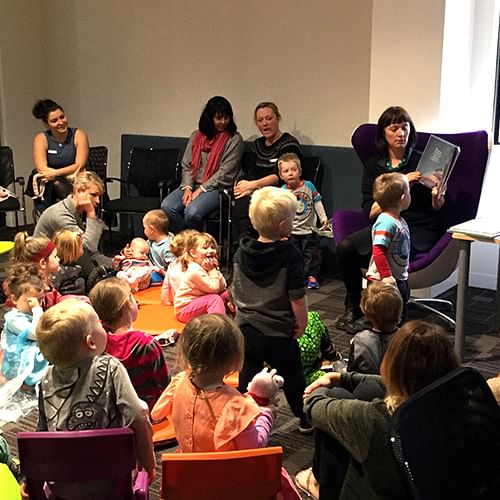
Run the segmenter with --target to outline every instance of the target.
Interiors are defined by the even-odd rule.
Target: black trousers
[[[247,391],[247,387],[253,376],[260,372],[266,363],[272,368],[276,369],[279,375],[283,376],[284,380],[283,390],[288,403],[294,415],[300,418],[303,414],[303,393],[306,386],[301,362],[300,349],[297,340],[283,337],[273,337],[264,335],[250,325],[243,325],[241,329],[245,339],[245,353],[244,364],[239,376],[239,390],[243,393]]]
[[[290,239],[302,254],[304,258],[304,269],[306,278],[310,276],[317,278],[320,270],[321,264],[320,244],[318,235],[314,233],[310,234],[302,235],[291,235]]]

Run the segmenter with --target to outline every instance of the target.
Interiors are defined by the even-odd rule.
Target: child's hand
[[[411,184],[419,181],[422,175],[421,172],[417,171],[413,171],[406,174],[408,181]]]
[[[326,219],[320,223],[322,224],[321,225],[319,229],[322,231],[326,230],[328,226],[328,219]]]
[[[133,252],[130,248],[130,244],[127,243],[125,247],[123,248],[122,253],[124,258],[133,258]]]
[[[113,269],[119,269],[121,263],[125,258],[125,256],[121,255],[117,255],[112,258],[112,265]]]
[[[37,297],[31,297],[27,299],[27,303],[31,310],[32,310],[37,307],[40,307],[40,303]]]
[[[218,261],[217,257],[206,257],[202,262],[201,266],[204,269],[208,272],[214,269],[218,269]]]
[[[394,277],[391,274],[391,276],[383,278],[382,277],[382,281],[386,283],[395,287],[397,286],[397,283]]]
[[[152,471],[148,471],[148,481],[150,485],[154,482],[155,482],[157,478],[157,474],[155,469],[150,470]]]

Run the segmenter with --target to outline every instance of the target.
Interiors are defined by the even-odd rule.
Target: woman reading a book
[[[431,189],[420,183],[421,173],[416,170],[422,153],[412,148],[416,142],[416,129],[410,116],[406,110],[396,105],[385,110],[379,118],[375,142],[379,151],[378,155],[365,162],[361,186],[362,198],[362,209],[372,223],[382,210],[373,199],[372,189],[374,180],[381,174],[389,172],[399,172],[406,175],[410,183],[412,200],[408,209],[401,214],[408,224],[411,238],[411,257],[418,253],[428,252],[444,232],[437,223],[437,212],[444,203],[444,195],[437,186]],[[367,227],[351,234],[338,243],[336,251],[339,272],[346,288],[345,311],[336,321],[335,326],[350,333],[355,333],[364,327],[364,321],[355,321],[362,318],[360,303],[362,284],[361,267],[367,267],[370,259],[372,246],[371,235],[371,226]]]

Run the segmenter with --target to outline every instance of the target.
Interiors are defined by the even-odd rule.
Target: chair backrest
[[[160,189],[158,184],[162,181],[172,181],[179,180],[180,176],[179,162],[180,152],[178,149],[165,149],[143,148],[136,147],[131,149],[128,165],[128,181],[137,189],[139,196],[150,197],[158,197]]]
[[[318,191],[321,193],[321,190],[324,172],[320,157],[314,156],[309,157],[303,157],[301,161],[302,173],[302,177],[304,180],[308,180],[312,182]]]
[[[448,182],[445,204],[439,212],[438,220],[443,231],[456,224],[474,218],[477,212],[489,154],[488,134],[484,131],[475,131],[460,133],[432,133],[460,147],[461,152]],[[372,124],[362,124],[354,131],[351,138],[351,142],[358,156],[363,163],[381,152],[375,147],[375,139],[378,125]],[[431,134],[426,132],[418,132],[416,149],[423,151]]]
[[[281,480],[282,448],[278,447],[263,448],[226,452],[196,453],[172,453],[162,454],[161,498],[167,500],[191,500],[195,499],[212,500],[228,499],[249,500],[266,500],[275,499],[277,494],[280,490]]]
[[[128,428],[83,431],[29,432],[21,432],[17,434],[21,472],[26,475],[31,499],[46,498],[43,492],[44,481],[81,482],[104,479],[112,480],[115,484],[115,498],[132,498],[132,472],[136,466],[133,431]]]
[[[456,500],[463,499],[500,499],[500,410],[493,395],[481,374],[472,368],[459,368],[425,388],[401,406],[394,414],[391,422],[390,441],[396,458],[413,494],[416,499]]]
[[[11,148],[7,146],[0,146],[0,186],[7,187],[14,182],[15,176],[14,172],[14,168],[13,153]]]
[[[86,167],[88,171],[89,170],[95,172],[104,182],[107,175],[107,170],[108,148],[105,146],[94,146],[89,148],[89,154]]]

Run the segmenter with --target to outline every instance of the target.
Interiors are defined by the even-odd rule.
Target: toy
[[[249,383],[247,388],[248,392],[253,398],[259,406],[267,406],[271,403],[276,404],[276,397],[280,388],[284,385],[284,378],[278,375],[276,369],[269,370],[266,366],[261,372],[257,373]]]

